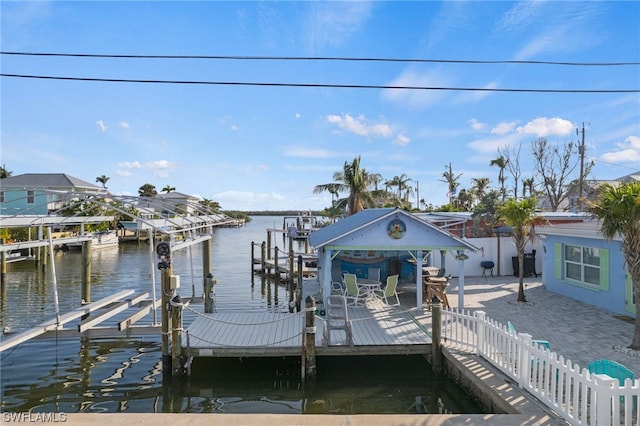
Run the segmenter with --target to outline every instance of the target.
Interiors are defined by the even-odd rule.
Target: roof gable
[[[387,208],[383,209],[368,209],[311,233],[309,239],[310,244],[317,248],[328,246],[340,247],[344,248],[351,247],[386,249],[403,248],[419,249],[420,248],[463,249],[476,250],[474,246],[455,236],[403,210],[395,208]]]
[[[99,190],[103,188],[69,175],[62,173],[28,173],[9,177],[0,180],[0,185],[4,188],[78,188]]]

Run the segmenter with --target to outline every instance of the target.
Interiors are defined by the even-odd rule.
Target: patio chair
[[[534,345],[539,346],[541,346],[547,349],[551,352],[552,351],[550,343],[546,340],[532,339],[531,341]],[[508,329],[509,333],[515,336],[517,335],[517,332],[514,325],[509,321],[508,322]]]
[[[367,277],[369,280],[376,281],[380,281],[380,268],[370,267],[368,269],[368,273]]]
[[[400,305],[399,298],[396,290],[397,288],[398,280],[399,276],[397,275],[392,275],[388,276],[385,287],[380,291],[376,291],[376,295],[384,300],[387,305],[395,306]],[[393,304],[390,304],[388,299],[395,296],[397,303]]]
[[[351,324],[348,318],[348,311],[345,297],[340,295],[332,295],[327,298],[324,337],[323,342],[326,347],[332,344],[332,332],[337,331],[343,331],[345,334],[345,341],[349,346],[353,346],[353,340]]]
[[[634,373],[627,367],[615,361],[606,359],[601,359],[590,362],[587,366],[587,368],[591,374],[603,374],[619,381],[619,385],[623,386],[626,379],[634,380]],[[634,411],[638,403],[638,397],[633,396],[632,401]],[[621,395],[620,400],[621,404],[624,404],[624,397]]]
[[[624,381],[628,378],[634,381],[634,373],[627,367],[615,361],[606,359],[601,359],[590,362],[587,366],[587,368],[591,374],[604,374],[610,377],[618,379],[621,386],[624,385]]]
[[[360,306],[358,301],[361,296],[365,296],[364,289],[359,288],[357,285],[357,278],[355,274],[345,273],[343,279],[345,290],[344,295],[346,299],[348,304],[351,304],[355,306]],[[352,303],[348,303],[351,299]]]

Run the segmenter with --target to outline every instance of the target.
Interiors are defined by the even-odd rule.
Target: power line
[[[193,85],[251,86],[278,87],[330,88],[369,89],[419,90],[444,91],[500,92],[541,93],[589,93],[593,94],[614,93],[640,93],[640,89],[538,89],[494,88],[460,87],[432,86],[401,86],[379,85],[349,84],[296,83],[252,82],[226,81],[205,81],[171,80],[127,79],[103,78],[73,77],[0,73],[0,77],[34,79],[97,82],[123,83],[166,84]]]
[[[579,66],[639,66],[640,62],[581,62],[557,61],[511,60],[483,60],[463,59],[459,60],[451,59],[398,58],[366,57],[309,57],[287,56],[255,56],[233,55],[144,55],[122,54],[93,54],[71,53],[29,52],[0,51],[0,55],[55,57],[100,58],[129,59],[195,59],[218,60],[235,60],[300,61],[339,61],[362,62],[383,62],[428,63],[473,64],[519,64],[542,65]]]

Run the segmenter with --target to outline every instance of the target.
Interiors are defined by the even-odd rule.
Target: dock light
[[[160,270],[169,268],[171,261],[170,253],[171,249],[169,244],[165,242],[160,242],[156,247],[156,252],[160,261],[158,264],[158,268]]]

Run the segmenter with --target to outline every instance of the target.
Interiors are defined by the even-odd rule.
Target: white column
[[[422,262],[423,254],[421,250],[416,251],[416,301],[418,312],[422,313],[423,309],[423,302],[422,304],[423,296],[422,273]]]
[[[458,300],[458,309],[463,310],[464,308],[464,263],[465,265],[464,259],[460,259],[459,262],[459,277]]]
[[[327,299],[331,293],[331,285],[332,273],[331,269],[332,263],[332,250],[323,248],[324,252],[323,262],[322,267],[322,271],[319,271],[319,280],[321,280],[321,285],[323,289],[323,302],[326,309],[327,304]]]

